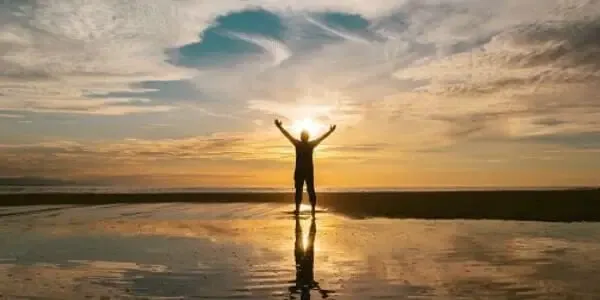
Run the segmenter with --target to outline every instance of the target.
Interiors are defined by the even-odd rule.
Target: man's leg
[[[304,178],[300,178],[296,177],[295,180],[295,213],[298,214],[300,210],[300,206],[302,199],[304,180]]]
[[[314,176],[310,176],[306,179],[307,185],[307,190],[309,195],[309,199],[311,204],[311,211],[313,216],[315,215],[316,199],[316,194],[314,184]]]

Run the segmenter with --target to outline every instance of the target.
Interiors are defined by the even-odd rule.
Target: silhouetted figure
[[[295,146],[296,156],[295,170],[294,174],[295,188],[295,205],[296,203],[295,213],[298,214],[302,197],[304,182],[306,182],[308,192],[312,210],[310,211],[314,217],[316,202],[316,195],[314,185],[313,149],[318,145],[336,129],[336,125],[331,125],[330,130],[317,139],[309,142],[309,133],[305,130],[301,132],[300,141],[291,136],[282,126],[282,122],[279,120],[275,120],[275,124],[289,141]]]
[[[318,282],[314,281],[314,244],[316,233],[316,225],[315,218],[311,218],[311,221],[308,238],[305,245],[304,241],[302,229],[299,216],[296,216],[295,233],[295,244],[294,251],[296,267],[296,276],[295,285],[289,288],[290,294],[290,298],[295,299],[293,295],[300,293],[300,300],[310,300],[310,290],[318,290],[324,300],[331,291],[321,289]]]

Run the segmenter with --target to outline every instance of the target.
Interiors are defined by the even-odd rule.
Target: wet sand
[[[374,192],[318,193],[318,204],[332,211],[338,212],[356,218],[381,217],[435,219],[483,219],[573,222],[582,221],[600,221],[600,189],[581,189],[575,190],[520,191],[460,191],[428,192]],[[293,203],[292,193],[170,193],[148,194],[86,194],[52,193],[50,194],[22,194],[0,195],[0,205],[6,206],[23,205],[40,205],[77,204],[94,205],[127,203]]]
[[[386,299],[600,299],[600,223],[562,223],[480,220],[427,220],[360,217],[321,207],[313,224],[305,212],[297,220],[291,213],[293,205],[274,202],[239,203],[157,203],[135,204],[6,206],[0,209],[0,299],[310,299]]]

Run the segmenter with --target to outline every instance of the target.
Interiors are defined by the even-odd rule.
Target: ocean
[[[334,299],[338,300],[395,299],[600,299],[600,223],[586,222],[553,223],[509,220],[446,220],[385,217],[360,217],[319,207],[315,219],[311,219],[306,205],[298,218],[291,214],[293,203],[171,203],[83,205],[45,205],[0,207],[0,299]]]

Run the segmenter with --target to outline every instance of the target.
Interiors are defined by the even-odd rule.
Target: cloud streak
[[[342,30],[331,27],[309,16],[306,16],[306,21],[318,27],[324,31],[330,34],[341,38],[348,41],[364,44],[370,44],[370,41],[359,36],[346,32]]]
[[[93,181],[97,179],[105,181],[111,178],[128,178],[132,180],[136,178],[192,178],[194,174],[227,173],[236,174],[241,178],[249,178],[254,166],[264,165],[283,170],[293,164],[293,147],[274,130],[270,135],[239,133],[221,133],[208,136],[200,136],[187,138],[154,140],[132,139],[113,141],[82,142],[67,140],[59,140],[20,144],[0,144],[0,169],[6,176],[48,176],[50,171],[53,177],[75,180]],[[329,163],[355,158],[366,160],[378,158],[389,145],[381,144],[357,144],[347,145],[336,144],[322,147],[319,151],[318,157],[326,157]]]
[[[276,66],[279,65],[290,57],[292,54],[290,50],[286,45],[279,41],[261,36],[242,33],[231,32],[227,32],[226,35],[248,42],[255,45],[259,47],[268,53],[273,58],[272,66]]]
[[[24,118],[24,116],[19,114],[14,114],[0,113],[0,118],[11,119],[20,119]]]
[[[401,70],[395,74],[398,79],[427,80],[428,84],[419,89],[432,99],[433,112],[423,116],[435,119],[448,121],[455,130],[453,135],[469,135],[501,124],[506,127],[506,136],[547,135],[561,133],[593,132],[600,130],[600,124],[594,120],[600,116],[600,106],[595,99],[600,66],[599,62],[600,46],[595,38],[600,28],[598,19],[530,24],[516,27],[497,34],[479,50],[466,53],[460,53]],[[453,108],[442,106],[442,103],[452,103]],[[542,122],[550,119],[554,122]]]

